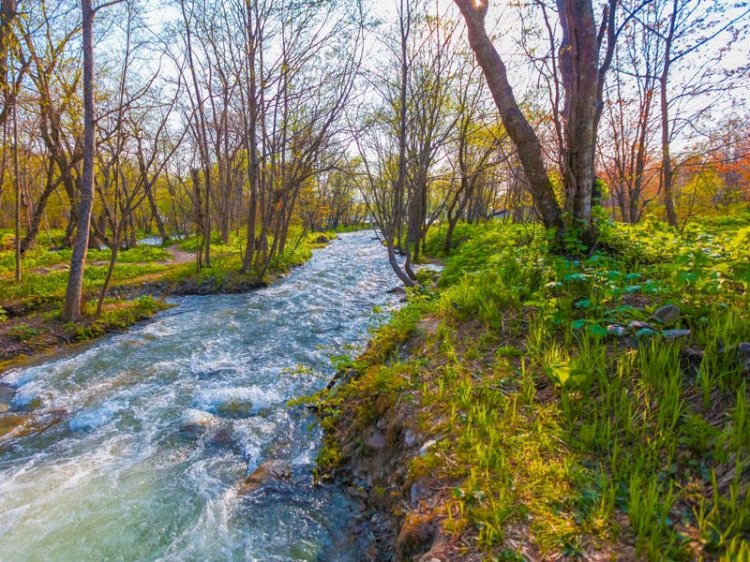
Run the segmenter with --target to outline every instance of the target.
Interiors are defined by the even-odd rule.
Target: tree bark
[[[95,137],[94,94],[93,26],[93,17],[92,0],[82,0],[83,32],[83,90],[84,112],[84,140],[83,171],[81,180],[77,222],[77,230],[73,250],[66,294],[62,315],[62,319],[67,322],[76,322],[82,314],[82,300],[84,268],[88,247],[93,201]]]
[[[461,11],[467,26],[469,43],[486,78],[489,88],[508,134],[518,149],[518,154],[528,181],[532,197],[546,228],[559,228],[563,226],[561,209],[556,199],[544,162],[541,144],[533,129],[521,111],[509,82],[506,68],[499,54],[493,45],[484,27],[484,20],[488,7],[488,0],[479,4],[473,0],[453,0]]]
[[[672,165],[670,149],[670,131],[668,89],[668,80],[671,67],[671,51],[678,11],[677,6],[677,0],[673,4],[673,9],[670,19],[669,28],[665,43],[664,61],[660,78],[660,99],[661,121],[662,155],[662,183],[667,222],[673,227],[680,227],[675,208],[674,197],[674,175]]]

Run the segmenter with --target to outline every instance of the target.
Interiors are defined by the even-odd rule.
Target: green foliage
[[[38,328],[31,326],[23,324],[19,324],[12,327],[8,332],[9,335],[16,338],[20,341],[26,342],[31,340],[38,336],[41,332]]]
[[[376,406],[386,394],[392,403],[411,394],[431,435],[442,435],[440,452],[413,460],[412,473],[438,475],[451,482],[460,482],[444,510],[450,514],[446,527],[459,533],[471,526],[477,537],[477,545],[497,558],[514,557],[504,540],[508,529],[529,528],[529,539],[540,552],[576,556],[598,544],[612,544],[613,553],[631,546],[639,558],[685,560],[701,557],[733,560],[750,552],[750,495],[747,488],[750,465],[750,424],[748,382],[734,351],[740,342],[750,341],[749,255],[750,229],[744,221],[716,220],[687,226],[682,233],[652,219],[638,226],[606,225],[597,251],[574,258],[549,254],[547,236],[539,227],[526,225],[458,225],[454,239],[456,244],[433,295],[419,302],[410,291],[410,303],[386,326],[377,331],[367,352],[353,363],[359,376],[324,398],[330,408],[327,429],[357,418],[359,427],[377,417]],[[405,356],[426,314],[438,325],[427,341]],[[677,305],[681,313],[670,328],[652,317],[665,304]],[[429,233],[427,249],[440,254],[444,244],[444,227]],[[342,461],[342,444],[328,433],[326,454]]]
[[[93,339],[101,336],[108,332],[122,330],[140,321],[148,319],[158,312],[170,307],[164,301],[156,299],[150,296],[143,296],[131,301],[118,301],[111,299],[107,300],[101,317],[88,322],[85,321],[79,324],[69,324],[65,327],[73,336],[76,341],[83,341]],[[95,305],[91,303],[88,313],[93,314]]]

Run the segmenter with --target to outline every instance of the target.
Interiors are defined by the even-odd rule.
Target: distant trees
[[[597,242],[595,204],[605,204],[616,219],[632,223],[654,212],[681,228],[713,196],[720,206],[748,199],[748,178],[744,175],[746,116],[737,87],[749,69],[725,58],[728,48],[747,38],[745,4],[690,0],[555,0],[508,4],[499,23],[488,0],[393,0],[383,21],[373,20],[361,0],[309,2],[258,0],[168,0],[154,19],[155,6],[142,0],[90,1],[99,23],[89,37],[76,0],[0,0],[0,227],[13,227],[19,277],[23,256],[42,235],[74,250],[70,292],[78,294],[87,247],[111,247],[110,268],[98,301],[104,302],[120,250],[132,247],[143,233],[157,232],[163,240],[182,235],[197,237],[197,267],[211,267],[216,243],[236,248],[244,274],[259,276],[306,231],[369,222],[376,228],[395,272],[406,286],[414,283],[430,226],[447,229],[445,250],[449,252],[458,222],[484,220],[498,210],[506,215],[532,204],[543,224],[591,246]],[[90,101],[87,64],[97,57],[96,94]],[[496,37],[498,26],[518,28],[513,47]],[[65,318],[74,318],[75,299],[72,295]]]

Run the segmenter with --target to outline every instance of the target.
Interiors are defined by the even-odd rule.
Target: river
[[[11,409],[65,413],[62,421],[41,432],[0,443],[0,559],[7,561],[171,560],[352,561],[360,559],[362,544],[355,534],[357,509],[335,486],[313,486],[311,475],[321,435],[313,417],[301,406],[288,406],[289,400],[324,388],[332,373],[330,356],[362,347],[370,329],[398,299],[385,291],[397,283],[382,248],[369,231],[343,235],[274,286],[247,294],[175,298],[175,307],[124,333],[105,337],[84,350],[6,373],[2,381],[12,388]],[[293,467],[291,480],[278,480],[244,495],[237,491],[247,475],[268,459],[282,459]]]

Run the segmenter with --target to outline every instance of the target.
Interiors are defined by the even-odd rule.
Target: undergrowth
[[[653,220],[637,226],[607,226],[598,249],[589,255],[562,256],[549,253],[547,235],[536,225],[459,225],[453,237],[459,245],[447,258],[439,283],[411,293],[408,305],[375,333],[367,352],[350,363],[357,376],[318,398],[327,437],[319,461],[323,470],[343,462],[341,437],[374,422],[382,395],[412,399],[424,433],[436,438],[439,444],[412,461],[411,472],[459,483],[439,507],[447,532],[469,537],[473,548],[499,560],[552,555],[584,556],[594,552],[656,560],[747,560],[750,556],[750,430],[748,361],[737,346],[750,340],[750,231],[746,220],[719,227],[691,225],[681,233]],[[405,351],[428,317],[437,325],[418,350]],[[437,229],[428,238],[427,252],[440,255],[445,239]]]

